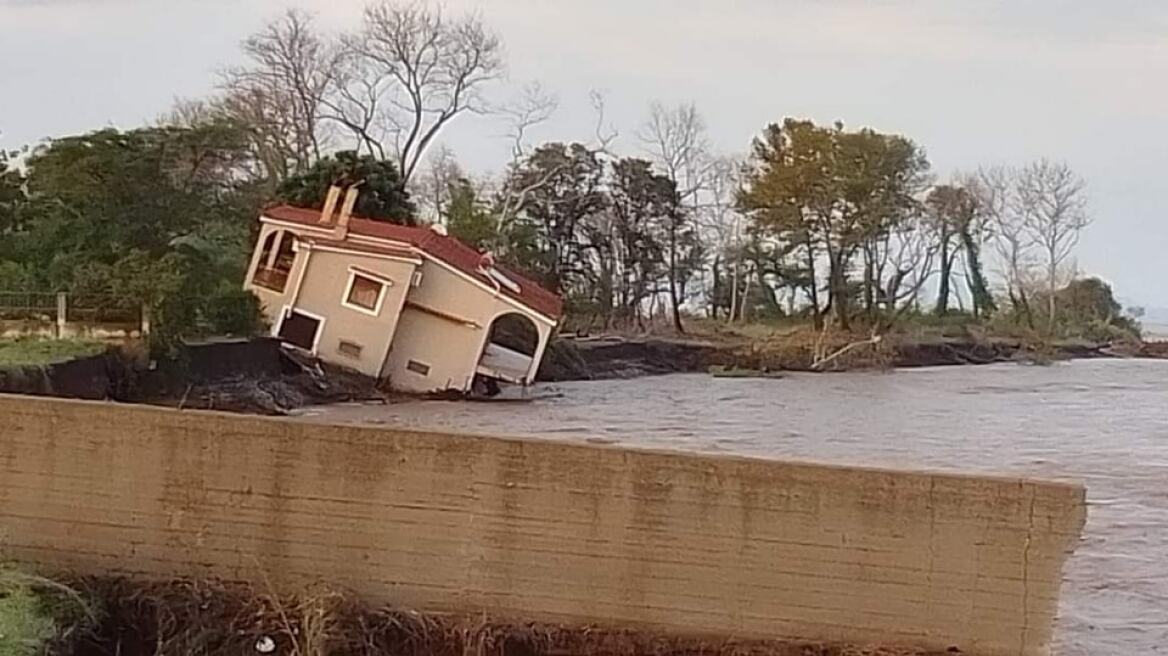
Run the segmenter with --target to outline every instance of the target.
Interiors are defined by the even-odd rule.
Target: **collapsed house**
[[[344,365],[387,382],[395,390],[414,392],[497,390],[498,382],[526,385],[533,383],[545,348],[562,314],[562,299],[536,283],[496,264],[493,257],[446,235],[441,226],[411,227],[352,216],[358,189],[343,190],[332,187],[322,210],[279,205],[265,209],[244,287],[257,295],[275,336],[328,362]]]

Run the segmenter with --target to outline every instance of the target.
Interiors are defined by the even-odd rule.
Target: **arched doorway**
[[[534,376],[533,363],[540,344],[540,333],[534,321],[524,314],[514,312],[503,314],[495,318],[490,325],[486,342],[477,367],[477,381],[484,392],[491,394],[498,392],[498,381],[524,385],[529,384]]]

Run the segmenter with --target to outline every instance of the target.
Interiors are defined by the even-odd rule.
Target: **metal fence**
[[[55,320],[58,312],[58,293],[0,291],[0,320],[21,321]]]
[[[139,300],[105,294],[34,291],[0,291],[0,333],[20,333],[51,334],[58,337],[82,334],[120,332],[127,335],[135,331],[148,333],[148,314]]]

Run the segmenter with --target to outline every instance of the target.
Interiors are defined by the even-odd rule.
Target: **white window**
[[[342,304],[346,307],[375,316],[379,315],[387,289],[392,283],[390,279],[357,269],[351,268]]]

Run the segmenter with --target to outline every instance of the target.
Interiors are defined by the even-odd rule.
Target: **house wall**
[[[0,395],[0,554],[48,569],[151,577],[214,576],[290,591],[318,582],[353,591],[372,602],[510,620],[621,626],[687,634],[907,644],[944,652],[952,646],[965,654],[1024,656],[1045,654],[1049,646],[1065,557],[1078,541],[1085,514],[1083,487],[1013,479],[863,469],[697,454],[644,451],[546,440],[502,439],[345,426],[126,405]]]
[[[512,312],[530,315],[505,299],[470,282],[428,258],[421,267],[422,277],[420,285],[411,289],[407,300],[437,311],[475,323],[470,325],[407,307],[404,311],[390,352],[383,371],[393,387],[404,391],[423,392],[452,389],[465,391],[469,389],[492,321],[500,315]],[[550,336],[552,326],[542,321],[534,320],[542,345]],[[410,359],[430,367],[426,376],[409,370],[407,366]]]
[[[317,343],[316,353],[324,359],[351,367],[369,376],[379,377],[397,327],[402,306],[415,267],[414,263],[355,254],[313,249],[309,259],[303,251],[297,258],[297,265],[307,266],[299,291],[294,300],[295,308],[324,319]],[[343,304],[351,265],[376,273],[394,281],[386,291],[379,313],[374,316]],[[361,349],[360,357],[354,358],[339,351],[341,340],[359,345]],[[292,277],[289,286],[295,285],[296,278]]]

